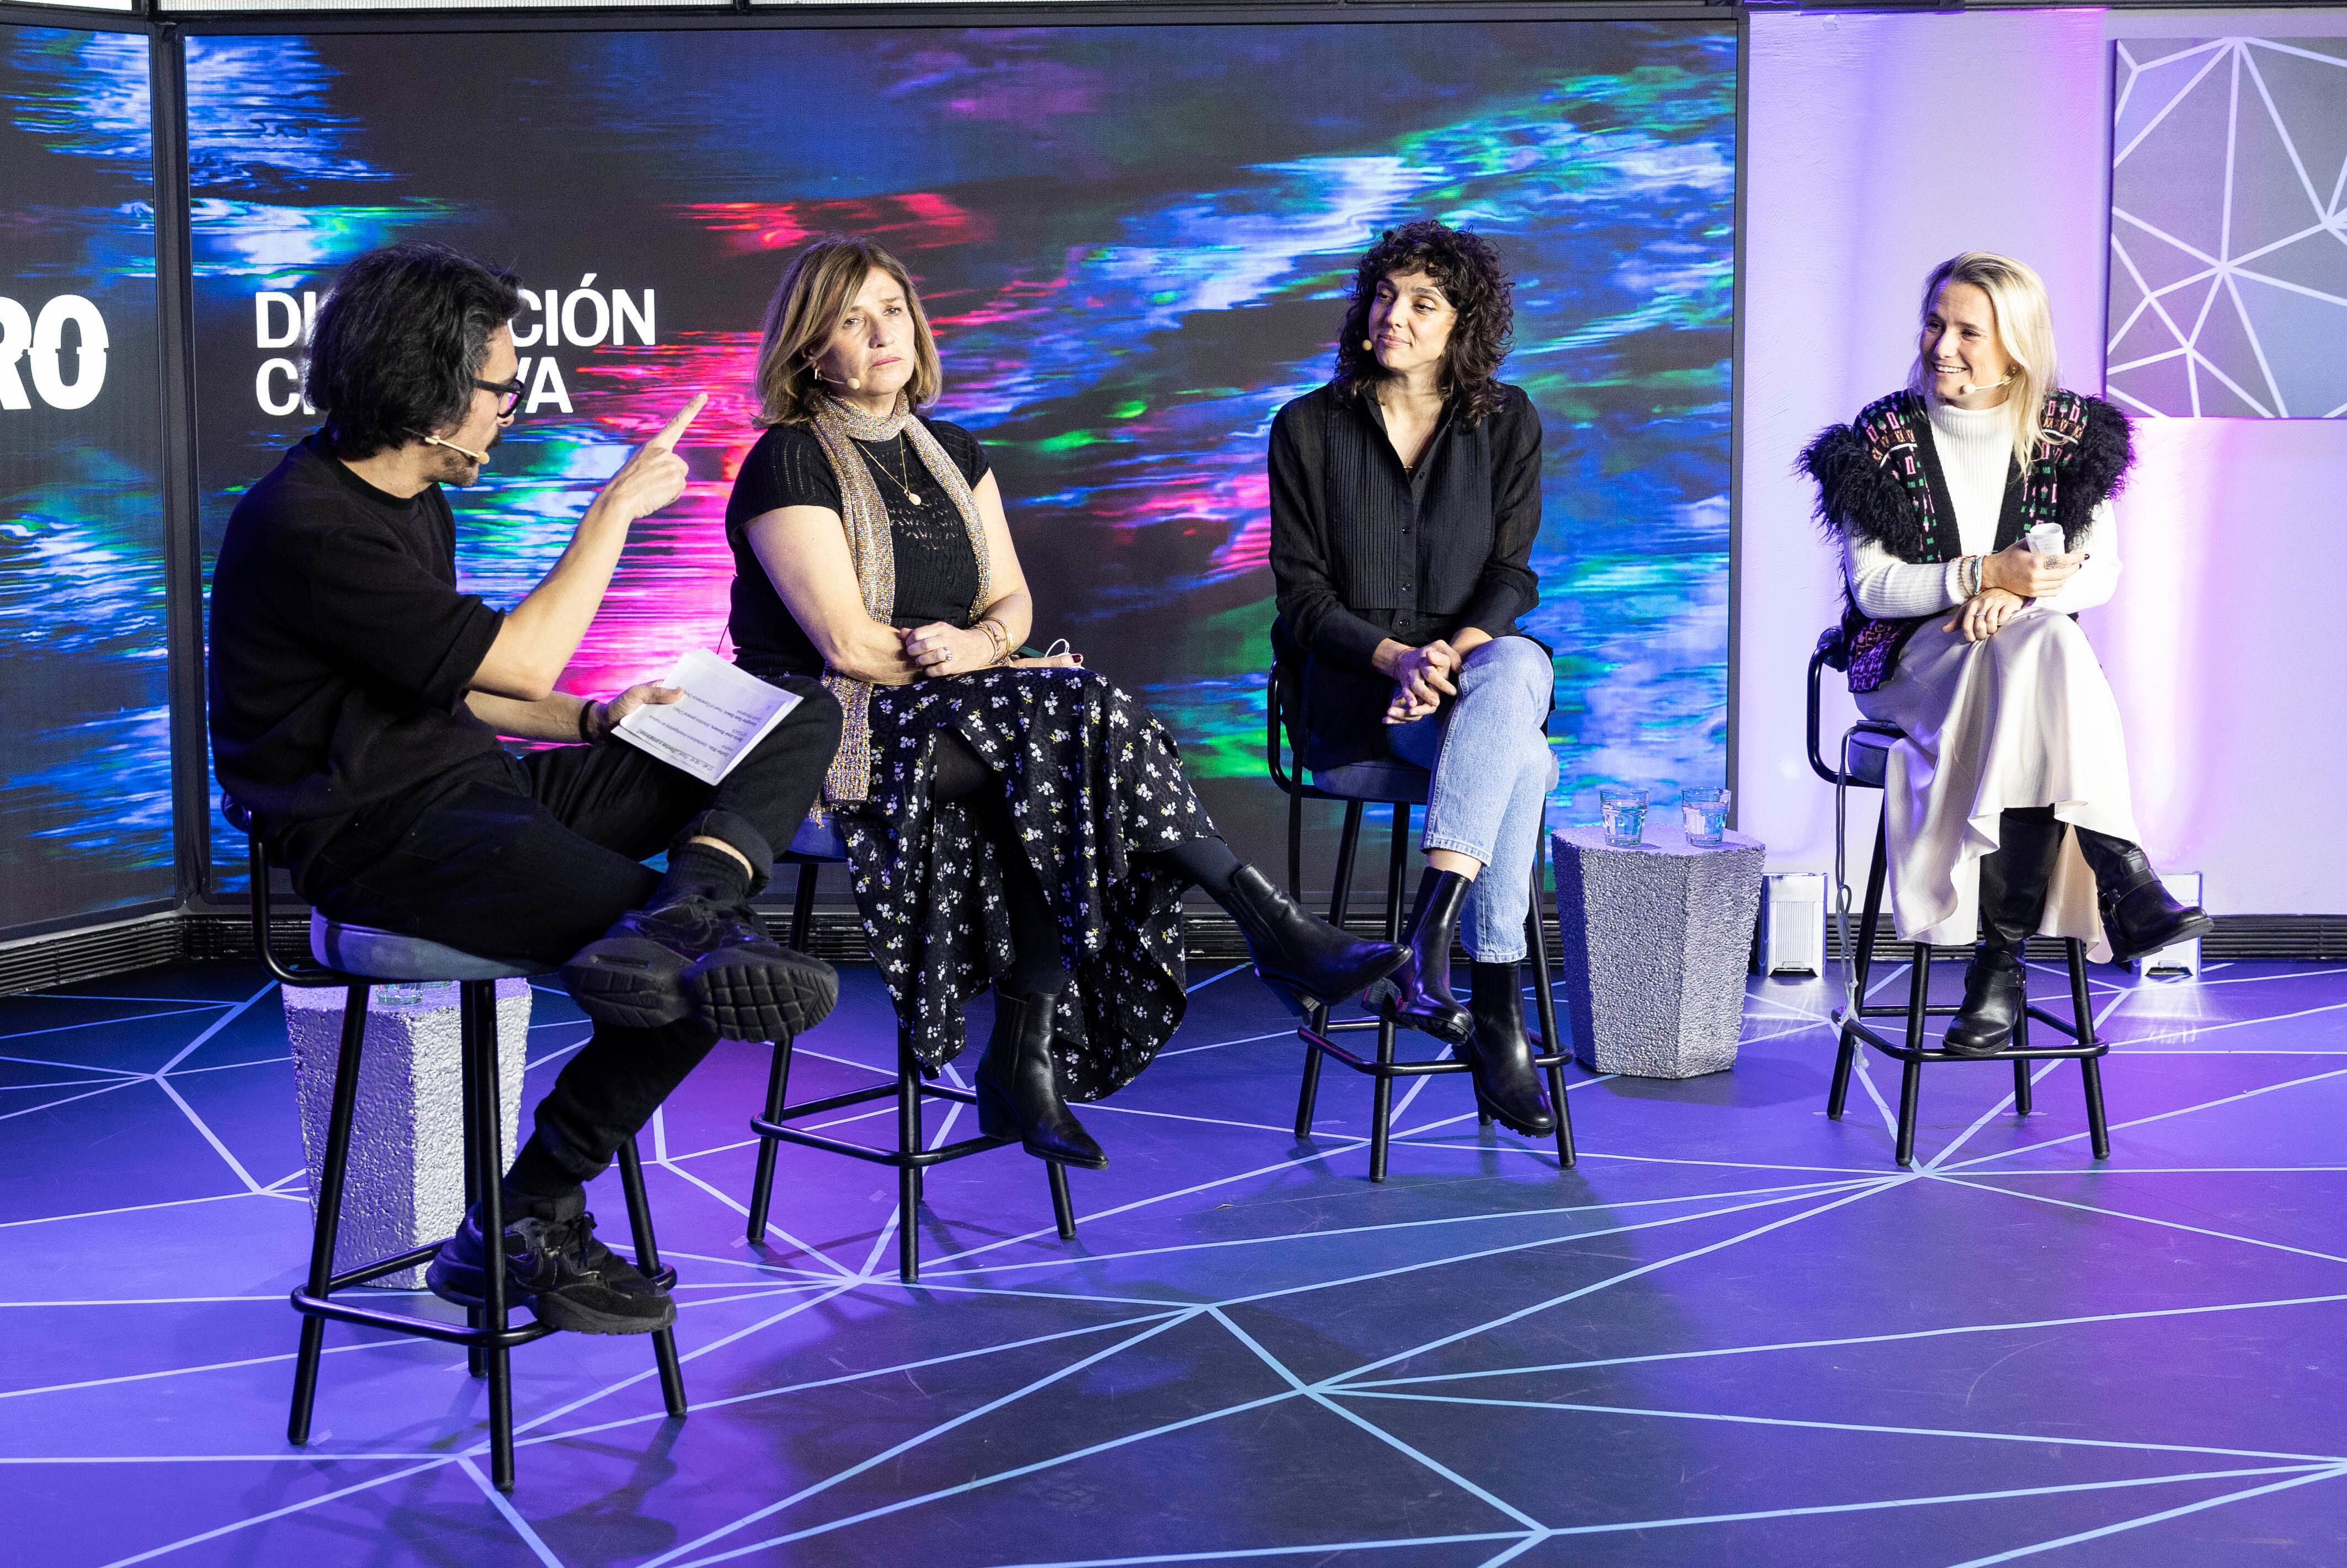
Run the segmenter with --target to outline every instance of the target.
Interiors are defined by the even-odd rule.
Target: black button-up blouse
[[[1318,769],[1388,755],[1382,714],[1391,697],[1391,682],[1373,668],[1374,651],[1387,638],[1417,647],[1474,627],[1495,638],[1509,635],[1539,600],[1538,583],[1527,563],[1541,524],[1541,421],[1527,394],[1508,384],[1500,409],[1470,426],[1448,405],[1415,470],[1406,473],[1384,429],[1381,409],[1373,397],[1347,398],[1331,384],[1286,405],[1273,423],[1268,458],[1271,551],[1280,622],[1275,637],[1283,664],[1300,675],[1305,765]]]

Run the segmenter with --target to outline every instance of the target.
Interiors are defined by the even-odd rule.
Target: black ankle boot
[[[1359,940],[1300,905],[1253,866],[1242,865],[1230,877],[1225,905],[1247,941],[1258,977],[1298,1009],[1342,1003],[1404,964],[1405,951],[1392,943]]]
[[[2168,894],[2140,847],[2127,841],[2082,828],[2077,831],[2081,850],[2096,876],[2100,911],[2106,940],[2113,950],[2112,963],[2123,964],[2180,942],[2204,938],[2213,932],[2213,921],[2199,907],[2181,905]]]
[[[1511,1130],[1527,1137],[1544,1137],[1554,1132],[1555,1117],[1545,1097],[1524,1025],[1518,965],[1475,962],[1470,968],[1472,1034],[1460,1052],[1468,1062],[1480,1110]]]
[[[1990,1057],[2008,1047],[2026,1006],[2025,973],[2019,949],[1993,941],[1983,941],[1966,970],[1963,1007],[1946,1032],[1942,1044],[1947,1054],[1964,1057]]]
[[[1987,1057],[2009,1047],[2026,1006],[2024,956],[2026,940],[2042,919],[2046,892],[2066,828],[2047,807],[2007,809],[2000,819],[2000,847],[1980,862],[1978,908],[1983,940],[1966,973],[1964,1004],[1945,1035],[1943,1050],[1957,1056]]]
[[[1472,1030],[1472,1019],[1455,1000],[1450,987],[1450,955],[1459,915],[1471,883],[1468,877],[1430,868],[1424,870],[1407,932],[1408,955],[1390,980],[1372,989],[1366,1000],[1378,1017],[1457,1045],[1464,1044]]]
[[[1051,1049],[1055,997],[1046,994],[1021,998],[997,988],[994,1026],[975,1074],[979,1130],[987,1136],[1019,1140],[1027,1152],[1038,1158],[1091,1169],[1106,1169],[1108,1158],[1065,1104],[1058,1087]]]

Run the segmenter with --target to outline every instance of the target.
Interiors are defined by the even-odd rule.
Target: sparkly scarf
[[[902,436],[958,509],[977,559],[979,589],[972,609],[973,618],[990,601],[988,548],[971,492],[962,474],[900,395],[896,409],[887,416],[875,416],[836,399],[825,399],[815,413],[813,429],[829,461],[840,490],[842,521],[865,609],[881,625],[892,623],[896,593],[892,527],[869,463],[856,442],[884,442]],[[871,684],[827,667],[821,680],[840,703],[843,713],[842,742],[825,778],[824,798],[834,804],[861,803],[867,795],[871,758],[869,720]]]

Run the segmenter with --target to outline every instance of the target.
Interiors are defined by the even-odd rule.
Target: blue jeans
[[[1525,958],[1531,877],[1545,797],[1557,783],[1558,770],[1544,733],[1554,674],[1548,652],[1531,639],[1511,635],[1482,644],[1469,654],[1456,683],[1460,693],[1436,714],[1388,732],[1393,754],[1430,771],[1433,777],[1420,848],[1450,850],[1469,856],[1486,867],[1473,883],[1465,904],[1461,937],[1468,954],[1478,963],[1516,963]]]

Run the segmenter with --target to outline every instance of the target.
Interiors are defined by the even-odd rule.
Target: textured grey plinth
[[[362,1058],[353,1138],[336,1249],[337,1272],[453,1233],[465,1207],[458,986],[447,983],[374,987]],[[281,988],[296,1077],[313,1210],[321,1182],[345,995],[341,988]],[[496,981],[504,1164],[515,1153],[531,1003],[527,979]],[[373,1283],[382,1287],[420,1288],[422,1270],[393,1274]]]
[[[1563,829],[1551,835],[1563,959],[1562,976],[1579,1061],[1602,1072],[1682,1079],[1731,1067],[1739,1038],[1749,948],[1760,900],[1765,848],[1756,840],[1730,833],[1720,847],[1692,847],[1679,828],[1649,813],[1645,844],[1635,847],[1611,847],[1597,826]]]

